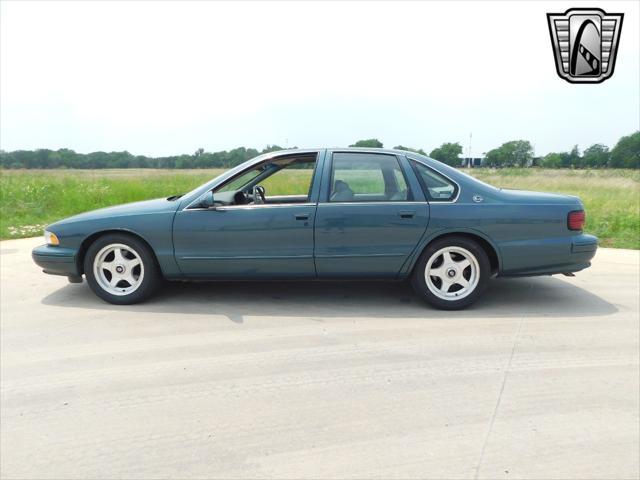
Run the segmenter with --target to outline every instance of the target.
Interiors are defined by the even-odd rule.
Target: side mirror
[[[200,202],[201,208],[214,209],[215,205],[214,196],[212,191],[208,191],[201,197],[201,201]]]

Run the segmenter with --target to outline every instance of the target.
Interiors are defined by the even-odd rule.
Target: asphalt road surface
[[[84,284],[68,284],[64,278],[43,275],[30,259],[30,250],[40,239],[0,242],[1,384],[0,474],[4,478],[488,478],[638,478],[640,474],[639,326],[640,258],[638,251],[600,249],[591,268],[573,278],[549,277],[493,281],[484,299],[466,312],[442,312],[426,307],[405,283],[280,283],[176,284],[165,288],[155,300],[139,306],[117,307],[102,303]]]

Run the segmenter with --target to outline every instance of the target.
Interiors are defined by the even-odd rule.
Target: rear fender
[[[442,229],[435,231],[431,231],[427,230],[419,242],[414,250],[404,263],[399,273],[399,277],[407,277],[413,269],[424,249],[433,241],[446,235],[452,235],[459,234],[478,237],[488,243],[495,252],[498,264],[497,273],[502,272],[502,257],[500,251],[495,243],[485,234],[477,230],[469,228],[452,228],[450,229]]]

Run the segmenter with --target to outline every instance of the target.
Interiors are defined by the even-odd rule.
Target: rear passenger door
[[[396,276],[404,262],[414,249],[426,228],[429,216],[429,208],[414,174],[405,157],[384,153],[336,152],[329,152],[322,176],[321,198],[317,209],[314,235],[315,245],[314,254],[317,273],[320,278],[357,276],[386,277]]]

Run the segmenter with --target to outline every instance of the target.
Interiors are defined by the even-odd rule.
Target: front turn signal
[[[60,244],[58,237],[53,233],[45,230],[44,234],[46,243],[52,246],[56,246]]]

